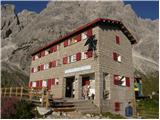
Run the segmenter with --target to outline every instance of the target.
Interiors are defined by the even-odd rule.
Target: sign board
[[[86,70],[90,70],[91,68],[91,66],[89,65],[85,65],[87,66],[75,67],[77,68],[72,68],[65,70],[65,73],[70,73],[82,71]]]

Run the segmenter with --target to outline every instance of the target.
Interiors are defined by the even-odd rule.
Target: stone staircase
[[[94,104],[92,100],[77,100],[79,101],[75,101],[73,102],[75,109],[76,107],[76,111],[78,111],[82,113],[99,113],[97,106]]]
[[[50,102],[52,108],[53,106],[54,110],[54,111],[59,112],[57,111],[62,112],[67,112],[74,111],[78,111],[82,113],[99,113],[97,106],[94,104],[92,100],[82,100],[66,99],[62,99],[60,100],[56,100],[53,102],[52,103]]]

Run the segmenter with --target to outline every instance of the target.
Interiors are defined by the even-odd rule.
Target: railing
[[[44,104],[47,109],[49,105],[49,98],[50,92],[46,90],[48,89],[44,88],[33,88],[17,87],[9,87],[7,88],[1,88],[1,96],[5,96],[3,97],[7,96],[10,97],[14,96],[24,100],[28,100],[34,102],[40,102],[42,107],[43,105],[44,107]]]

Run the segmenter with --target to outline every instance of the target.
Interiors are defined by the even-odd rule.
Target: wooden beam
[[[12,95],[12,87],[10,87],[10,90],[9,97],[13,96]]]
[[[23,87],[21,87],[20,95],[20,99],[22,99],[23,95]]]
[[[7,87],[6,89],[5,87],[4,96],[6,96]]]

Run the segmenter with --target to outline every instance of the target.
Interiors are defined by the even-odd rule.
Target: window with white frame
[[[48,69],[49,68],[49,64],[47,63],[48,64],[44,64],[44,69]]]
[[[35,55],[35,59],[38,59],[38,55]]]
[[[71,58],[71,62],[75,62],[76,60],[76,55],[72,55]]]
[[[49,53],[49,51],[47,50],[45,50],[45,55],[48,55]]]
[[[47,81],[44,80],[42,83],[42,87],[47,87]]]
[[[80,59],[87,59],[87,57],[86,52],[82,52],[82,58]]]
[[[33,72],[37,72],[37,67],[35,67]]]
[[[87,35],[84,33],[82,33],[81,38],[82,36],[82,40],[83,40],[87,39]]]
[[[32,82],[32,87],[36,87],[36,82]]]

